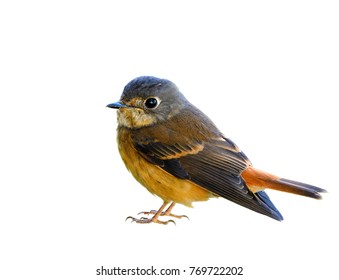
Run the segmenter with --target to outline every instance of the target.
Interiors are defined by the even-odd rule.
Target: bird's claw
[[[165,211],[163,212],[161,212],[159,216],[167,216],[177,218],[177,219],[186,218],[189,220],[190,220],[188,216],[186,215],[178,215],[170,213],[168,213]],[[138,213],[138,215],[150,215],[152,214],[154,215],[158,212],[155,210],[151,210],[149,211],[143,211]]]
[[[171,214],[166,214],[164,215],[169,216],[180,219],[183,218],[187,218],[185,219],[190,220],[188,216],[186,215],[177,215],[173,214],[169,213]]]
[[[136,218],[129,216],[124,220],[126,221],[130,219],[131,219],[131,222],[134,222],[142,224],[155,223],[166,225],[170,223],[173,223],[175,226],[176,224],[174,220],[162,221],[158,219],[153,217],[154,218],[150,219],[145,217],[138,218],[140,219]]]
[[[138,215],[146,215],[155,214],[158,212],[155,210],[152,210],[148,211],[143,211],[138,213]]]

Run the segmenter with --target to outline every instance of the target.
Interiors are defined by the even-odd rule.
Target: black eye
[[[158,100],[155,98],[148,98],[145,102],[145,106],[148,108],[152,109],[156,107],[158,104]]]

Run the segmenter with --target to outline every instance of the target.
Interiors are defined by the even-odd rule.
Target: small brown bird
[[[277,220],[283,220],[282,216],[263,190],[267,188],[320,199],[320,193],[326,190],[311,185],[282,178],[254,168],[248,158],[230,139],[225,137],[208,117],[186,99],[174,83],[168,80],[149,76],[142,76],[133,80],[126,85],[119,101],[106,106],[118,109],[118,130],[117,140],[120,154],[127,168],[139,182],[151,192],[162,199],[163,203],[158,211],[140,212],[145,215],[154,214],[151,218],[139,218],[127,217],[138,223],[155,223],[166,224],[174,220],[161,221],[159,216],[169,216],[177,218],[187,217],[171,214],[176,202],[190,207],[193,202],[207,200],[212,197],[222,197],[262,214]]]

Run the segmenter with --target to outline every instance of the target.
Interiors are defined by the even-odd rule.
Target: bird
[[[125,86],[119,101],[106,106],[117,110],[117,137],[118,149],[125,165],[139,183],[145,187],[148,191],[162,199],[163,203],[159,209],[140,212],[143,216],[139,218],[128,216],[133,222],[144,224],[156,223],[161,224],[175,223],[174,219],[188,216],[172,214],[172,209],[178,203],[192,208],[192,202],[205,201],[214,197],[221,197],[254,211],[279,221],[283,221],[283,216],[271,201],[264,189],[269,189],[281,191],[304,196],[316,199],[320,199],[324,189],[308,184],[283,178],[255,168],[241,149],[230,139],[221,132],[208,116],[188,101],[172,81],[152,76],[141,76],[132,80]]]

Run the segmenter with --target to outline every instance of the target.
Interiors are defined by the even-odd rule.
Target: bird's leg
[[[176,203],[174,202],[172,202],[168,208],[163,212],[162,211],[161,215],[174,217],[180,219],[184,217],[188,219],[189,220],[188,216],[184,215],[176,215],[171,213],[172,210]]]
[[[166,225],[167,224],[171,222],[175,224],[174,220],[162,221],[158,219],[159,217],[163,212],[163,211],[169,202],[164,202],[158,211],[155,211],[153,210],[149,212],[142,212],[138,214],[154,214],[152,218],[141,217],[140,219],[135,218],[130,216],[127,217],[126,220],[131,219],[132,221],[133,222],[146,224],[147,223],[157,223]]]
[[[189,219],[188,216],[184,215],[176,215],[171,213],[172,210],[176,203],[174,202],[172,202],[168,208],[164,211],[163,211],[158,215],[161,216],[168,216],[180,219],[184,217],[188,219]],[[152,214],[156,215],[159,211],[153,210],[152,210],[148,212],[140,212],[139,214],[149,215]]]

